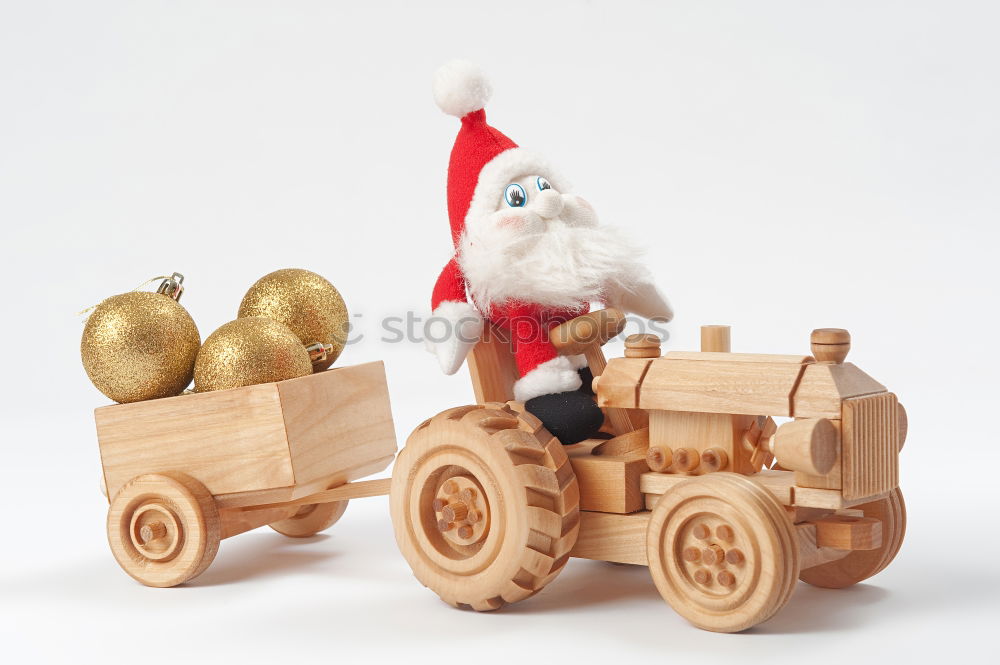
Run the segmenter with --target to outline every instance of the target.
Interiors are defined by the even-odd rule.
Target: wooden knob
[[[846,358],[851,346],[851,340],[849,332],[845,329],[831,328],[815,329],[811,334],[811,346],[812,354],[818,362],[828,364],[841,364]]]
[[[628,358],[658,358],[661,354],[661,342],[659,336],[652,334],[634,334],[627,337],[625,341],[625,350],[624,355]]]
[[[736,583],[736,579],[732,572],[727,570],[723,570],[718,573],[717,578],[718,582],[722,585],[728,587],[732,586]]]
[[[451,522],[459,522],[464,520],[468,514],[468,506],[463,502],[459,501],[447,505],[442,511],[441,515],[442,519]]]
[[[145,544],[166,536],[166,528],[162,521],[153,521],[141,527],[139,533],[141,540]]]
[[[734,565],[737,565],[743,562],[745,558],[741,550],[733,548],[727,551],[725,557],[727,562]]]
[[[716,472],[724,468],[728,463],[728,457],[726,453],[722,448],[713,447],[704,451],[701,456],[701,462],[704,469],[709,472]]]
[[[722,563],[724,561],[725,553],[723,549],[716,544],[712,544],[705,548],[702,554],[702,561],[708,565],[714,565]]]
[[[648,449],[646,457],[647,464],[652,471],[661,473],[666,472],[673,462],[673,456],[670,448],[663,446],[653,446]]]
[[[701,462],[701,458],[698,452],[691,448],[678,448],[673,451],[673,458],[674,466],[677,471],[687,472],[691,472],[697,469]]]

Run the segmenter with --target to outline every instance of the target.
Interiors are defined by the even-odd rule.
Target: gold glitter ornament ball
[[[126,403],[178,395],[190,384],[200,343],[199,331],[189,313],[174,299],[164,294],[148,292],[130,292],[108,298],[95,307],[86,322],[81,342],[81,356],[84,368],[95,387],[115,402]]]
[[[266,317],[247,317],[234,320],[220,327],[207,338],[197,356],[194,369],[195,391],[200,392],[215,391],[284,380],[312,374],[312,365],[309,355],[301,341],[287,326]]]
[[[242,301],[238,313],[238,317],[262,316],[276,320],[291,329],[305,346],[316,343],[330,344],[333,348],[325,360],[314,364],[314,371],[326,369],[337,359],[346,344],[349,328],[348,312],[343,299],[337,289],[327,280],[318,274],[302,269],[282,269],[266,275],[251,286]]]

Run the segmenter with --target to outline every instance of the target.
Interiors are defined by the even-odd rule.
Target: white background
[[[996,473],[998,164],[998,19],[995,4],[963,2],[529,2],[457,3],[213,2],[5,2],[0,10],[0,213],[3,304],[0,658],[6,662],[305,662],[565,662],[570,658],[627,662],[650,656],[668,662],[961,662],[993,646],[1000,612]],[[379,318],[426,309],[433,280],[450,253],[444,173],[458,123],[435,108],[429,90],[433,68],[455,55],[475,59],[492,73],[496,91],[488,116],[500,130],[559,163],[607,222],[623,226],[648,246],[648,262],[678,311],[667,348],[693,349],[702,323],[731,323],[736,351],[806,353],[812,327],[846,326],[855,338],[850,359],[899,394],[911,417],[901,476],[911,515],[907,542],[895,564],[868,583],[838,593],[801,586],[781,615],[745,635],[698,632],[664,605],[644,569],[575,560],[541,596],[489,616],[454,611],[417,583],[394,547],[385,498],[356,501],[329,534],[299,543],[263,529],[225,542],[212,568],[186,588],[145,589],[120,572],[107,548],[92,409],[106,400],[90,385],[79,363],[80,309],[163,272],[183,271],[188,289],[183,301],[205,335],[232,318],[248,284],[275,268],[304,267],[324,274],[341,289],[365,337],[339,363],[386,360],[399,442],[426,416],[473,399],[466,374],[445,378],[420,345],[380,343]]]

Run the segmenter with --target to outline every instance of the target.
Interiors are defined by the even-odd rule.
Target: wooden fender
[[[846,557],[801,571],[800,579],[815,586],[827,588],[844,588],[860,582],[873,576],[888,566],[899,552],[904,538],[906,525],[906,512],[902,494],[899,488],[894,488],[886,498],[854,507],[861,510],[864,517],[878,519],[881,523],[881,544],[876,549],[851,551]]]

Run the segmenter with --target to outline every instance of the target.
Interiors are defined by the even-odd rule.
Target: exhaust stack
[[[701,352],[723,352],[727,353],[731,351],[731,328],[727,325],[705,325],[701,327]]]

